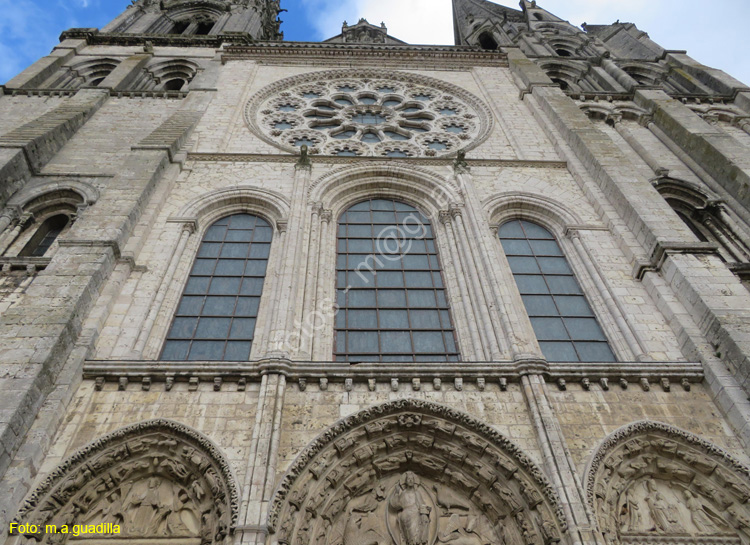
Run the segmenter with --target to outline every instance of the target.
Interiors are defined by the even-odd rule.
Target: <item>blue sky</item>
[[[748,52],[747,23],[750,19],[750,1],[746,0],[651,0],[539,0],[538,5],[577,25],[584,23],[610,23],[617,20],[634,22],[657,42],[669,49],[685,49],[700,62],[722,69],[750,85],[750,56]],[[343,20],[353,23],[363,16],[374,23],[385,22],[391,34],[410,43],[452,44],[453,36],[450,0],[282,0],[282,6],[290,11],[282,15],[286,40],[317,41],[339,34]],[[7,81],[37,59],[48,54],[58,41],[60,31],[75,27],[102,27],[127,7],[131,0],[0,0],[0,82]],[[516,0],[506,0],[505,5],[516,7]]]

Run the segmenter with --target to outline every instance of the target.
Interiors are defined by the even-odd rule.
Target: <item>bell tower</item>
[[[248,33],[253,40],[274,41],[283,39],[283,34],[280,30],[281,21],[277,16],[282,12],[279,0],[135,0],[122,14],[102,29],[102,33],[116,34],[206,36],[230,33]]]

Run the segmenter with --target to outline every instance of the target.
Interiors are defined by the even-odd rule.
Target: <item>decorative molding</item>
[[[138,473],[142,479],[155,474],[156,462],[163,458],[164,474],[183,481],[191,479],[189,471],[197,471],[206,478],[204,482],[186,482],[185,487],[191,487],[193,496],[201,501],[210,493],[211,507],[218,519],[214,528],[201,527],[201,545],[214,544],[217,535],[225,535],[238,523],[240,499],[237,483],[228,462],[218,447],[203,435],[180,423],[165,419],[156,419],[138,423],[115,431],[85,446],[62,463],[33,490],[14,519],[19,523],[45,524],[56,517],[70,517],[75,520],[84,513],[91,514],[75,501],[92,502],[102,501],[120,482],[125,483],[126,475]],[[136,458],[152,458],[152,449],[154,460],[145,466],[139,463],[126,469],[129,460]],[[82,493],[86,495],[86,499],[77,497]],[[177,460],[178,449],[182,461]]]
[[[364,162],[371,162],[395,165],[402,164],[409,168],[414,165],[436,167],[452,166],[456,159],[448,158],[414,157],[398,158],[370,156],[350,157],[345,157],[326,155],[314,155],[314,164],[360,164]],[[187,160],[201,162],[247,162],[296,163],[299,159],[299,154],[253,154],[231,153],[187,153]],[[567,169],[567,163],[563,161],[546,161],[499,159],[476,159],[466,158],[466,162],[473,167],[537,168],[546,169]]]
[[[396,45],[313,43],[267,42],[248,45],[230,45],[226,47],[221,58],[223,63],[232,61],[253,60],[259,62],[269,61],[274,64],[295,63],[308,63],[312,62],[339,65],[356,62],[359,67],[371,62],[373,66],[382,67],[384,63],[392,63],[402,69],[424,69],[426,63],[432,62],[444,69],[465,69],[469,66],[509,67],[507,56],[499,52],[488,52],[478,47],[466,46]]]
[[[490,136],[494,123],[494,117],[490,108],[485,102],[462,88],[447,82],[423,75],[374,69],[355,69],[331,70],[305,73],[277,81],[258,92],[245,106],[245,119],[249,128],[266,143],[294,154],[298,151],[290,141],[280,142],[278,137],[287,133],[313,141],[317,145],[309,151],[313,154],[321,150],[318,146],[329,140],[325,132],[305,128],[291,129],[273,137],[267,118],[285,118],[285,112],[277,111],[278,107],[288,102],[294,102],[300,112],[286,112],[302,128],[301,108],[309,108],[307,99],[291,91],[306,87],[310,92],[314,91],[321,102],[337,93],[328,88],[336,79],[342,85],[373,93],[377,90],[365,88],[374,80],[386,87],[390,84],[394,86],[394,96],[406,96],[398,93],[400,87],[409,89],[409,96],[418,93],[432,94],[431,104],[438,109],[431,117],[436,120],[441,108],[448,108],[472,117],[467,119],[478,119],[472,122],[475,127],[465,145],[454,135],[445,132],[433,131],[417,136],[412,139],[439,137],[450,138],[452,142],[444,154],[454,154],[459,149],[469,150],[477,147]],[[385,116],[395,116],[398,110],[372,105],[349,106],[363,110],[378,109]],[[333,141],[338,144],[359,143],[349,140]],[[433,122],[419,121],[419,126]],[[269,108],[271,103],[276,109]],[[420,101],[410,100],[415,103]]]
[[[271,533],[277,533],[279,543],[298,545],[309,543],[309,529],[323,518],[332,524],[345,506],[337,498],[343,480],[347,499],[374,489],[385,500],[387,491],[383,484],[398,475],[401,483],[411,475],[412,482],[418,482],[419,477],[439,479],[434,485],[444,516],[457,506],[470,511],[470,505],[481,505],[483,514],[490,516],[493,525],[506,516],[530,533],[537,524],[543,534],[552,536],[567,531],[563,511],[556,493],[539,467],[516,445],[492,427],[460,411],[423,400],[402,399],[366,409],[339,421],[316,438],[295,460],[282,479],[271,500],[267,524]],[[386,443],[390,444],[386,458],[377,459]],[[301,519],[305,517],[294,535],[295,519]],[[454,501],[440,500],[441,490]],[[423,489],[422,495],[431,495],[430,491]],[[494,460],[490,466],[486,460]]]
[[[750,468],[719,447],[691,433],[661,422],[640,421],[621,428],[607,437],[595,451],[585,471],[585,483],[588,503],[599,519],[600,528],[608,538],[608,542],[628,544],[649,543],[740,543],[733,531],[747,533],[748,513],[746,503],[750,497]],[[664,505],[672,505],[669,516],[662,516]],[[671,494],[675,499],[666,501],[663,494]],[[652,523],[643,520],[647,513]],[[645,493],[645,505],[639,506]],[[710,537],[722,538],[711,542]],[[684,505],[681,511],[677,504]]]
[[[705,374],[701,363],[666,362],[568,363],[543,362],[532,366],[528,360],[496,362],[366,364],[352,365],[348,363],[326,362],[298,362],[276,359],[252,362],[179,362],[143,361],[101,361],[87,360],[84,366],[84,378],[91,379],[101,376],[115,382],[124,375],[138,381],[144,376],[151,376],[156,381],[164,381],[168,376],[183,382],[194,376],[201,376],[205,381],[221,375],[225,381],[234,381],[244,378],[251,381],[259,381],[263,375],[273,373],[286,375],[288,382],[303,379],[310,382],[326,377],[332,382],[342,383],[348,378],[353,378],[355,383],[366,383],[368,379],[376,379],[383,383],[389,383],[391,378],[398,378],[408,382],[417,377],[424,383],[432,382],[434,378],[440,378],[444,382],[452,382],[456,375],[474,381],[478,378],[485,378],[488,382],[496,382],[501,378],[508,382],[520,382],[521,376],[531,374],[540,374],[551,384],[561,378],[571,382],[578,382],[587,377],[593,382],[605,378],[615,382],[623,378],[636,382],[645,377],[657,383],[664,377],[677,384],[686,379],[691,383],[701,383]]]

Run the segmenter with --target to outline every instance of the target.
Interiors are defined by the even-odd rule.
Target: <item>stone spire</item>
[[[284,38],[280,28],[279,14],[284,11],[280,7],[280,0],[135,0],[125,11],[102,30],[103,33],[131,34],[146,35],[150,34],[161,35],[201,36],[231,33],[247,33],[253,40],[279,40]]]

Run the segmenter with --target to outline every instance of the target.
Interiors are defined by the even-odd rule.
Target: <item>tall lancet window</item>
[[[272,227],[260,217],[247,214],[238,214],[221,219],[209,227],[204,236],[163,350],[162,359],[172,361],[247,361],[250,355],[272,238]]]
[[[335,361],[348,362],[418,362],[459,361],[459,355],[433,233],[430,220],[412,206],[390,200],[372,199],[349,208],[342,216],[338,225],[337,293],[339,309],[335,324]]]
[[[541,226],[527,221],[513,220],[503,225],[499,230],[499,235],[534,330],[544,355],[549,361],[564,362],[615,362],[615,357],[599,324],[578,282],[554,236]]]

